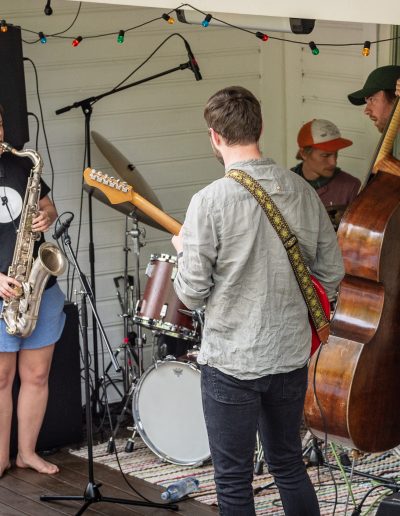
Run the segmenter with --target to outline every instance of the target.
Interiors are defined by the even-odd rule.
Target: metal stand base
[[[177,511],[179,507],[175,504],[167,505],[166,504],[141,501],[137,501],[119,498],[107,497],[102,496],[99,489],[102,484],[88,483],[84,493],[82,496],[51,496],[43,495],[39,497],[41,501],[71,500],[76,501],[83,501],[84,503],[76,514],[78,516],[84,513],[89,508],[91,504],[101,502],[115,503],[127,505],[133,505],[166,509]]]
[[[72,248],[70,237],[66,231],[64,242],[69,251],[70,256],[79,277],[82,286],[81,299],[81,320],[83,349],[85,392],[86,406],[87,441],[88,455],[88,483],[83,496],[67,495],[43,495],[39,497],[41,501],[79,500],[84,502],[82,506],[76,514],[76,516],[83,514],[93,503],[102,502],[115,503],[129,505],[134,505],[164,509],[178,510],[178,505],[174,504],[165,504],[148,501],[139,501],[119,498],[103,497],[99,489],[101,484],[94,481],[93,438],[93,428],[92,413],[90,399],[90,380],[89,359],[88,336],[88,318],[86,301],[88,300],[92,309],[92,313],[96,319],[98,326],[108,350],[116,371],[120,371],[120,367],[113,354],[102,324],[100,320],[94,304],[94,298],[89,284],[86,277],[80,268]]]

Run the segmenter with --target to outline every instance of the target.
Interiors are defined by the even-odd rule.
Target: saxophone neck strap
[[[318,296],[316,292],[309,272],[300,249],[297,238],[292,232],[277,206],[262,186],[257,181],[244,171],[238,170],[231,170],[224,176],[233,179],[247,189],[260,205],[283,244],[294,272],[311,317],[318,334],[324,343],[327,339],[326,334],[329,333],[329,321],[326,316]]]

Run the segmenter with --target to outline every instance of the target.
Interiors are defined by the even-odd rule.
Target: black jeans
[[[201,378],[203,406],[215,476],[219,509],[223,516],[254,516],[255,512],[252,485],[257,428],[259,430],[269,471],[273,476],[281,497],[285,514],[289,516],[318,516],[320,512],[316,495],[303,462],[300,430],[305,394],[307,386],[307,366],[287,373],[266,376],[255,380],[239,380],[216,369],[205,365],[201,369]]]

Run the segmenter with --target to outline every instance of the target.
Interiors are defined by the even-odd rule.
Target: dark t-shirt
[[[19,227],[21,214],[29,176],[33,164],[29,158],[21,158],[9,153],[3,153],[0,158],[0,263],[0,272],[4,274],[8,274],[8,269],[12,262],[16,241],[16,231]],[[40,200],[49,193],[50,189],[45,182],[41,179],[41,187]],[[45,240],[42,232],[40,239],[35,242],[33,257],[36,258],[39,247]],[[46,286],[47,289],[54,284],[57,278],[51,276]]]

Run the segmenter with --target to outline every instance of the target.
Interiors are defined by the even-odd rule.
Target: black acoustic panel
[[[6,32],[0,32],[0,61],[1,65],[0,78],[0,103],[5,110],[4,121],[5,136],[3,140],[20,150],[29,140],[29,132],[25,80],[22,48],[21,31],[20,27],[9,25]]]
[[[400,493],[395,493],[395,494],[388,496],[382,500],[380,504],[376,513],[376,516],[400,516]]]
[[[72,303],[66,303],[64,309],[66,316],[66,323],[61,338],[56,344],[49,379],[49,396],[47,408],[41,431],[38,438],[37,451],[43,451],[79,443],[83,440],[81,388],[78,308]],[[14,405],[11,444],[11,455],[15,457],[17,450],[17,431],[16,406],[20,382],[17,374],[13,387],[13,397]]]

